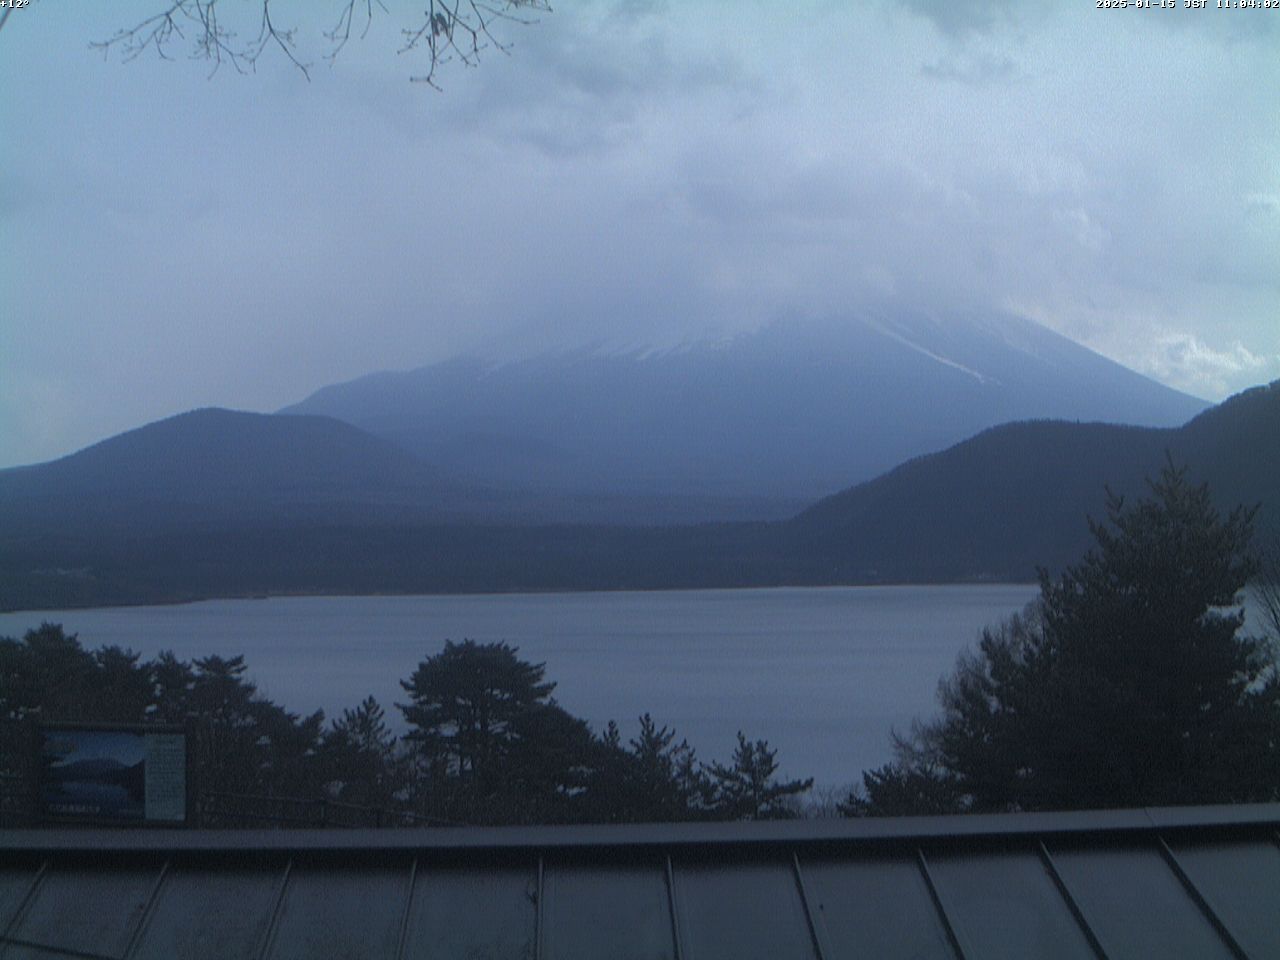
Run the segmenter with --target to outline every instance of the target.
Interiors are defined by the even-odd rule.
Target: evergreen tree
[[[356,754],[384,764],[396,751],[396,738],[387,725],[387,715],[374,696],[367,696],[355,710],[343,710],[342,716],[333,722],[333,735],[347,742]]]
[[[738,743],[731,767],[713,761],[706,769],[710,779],[709,810],[720,819],[782,819],[794,817],[796,812],[787,802],[813,787],[813,778],[780,782],[775,779],[777,769],[776,750],[771,750],[765,740],[749,741],[740,730],[737,735]]]
[[[60,624],[47,623],[26,632],[21,641],[8,638],[0,640],[0,713],[13,721],[36,715],[44,721],[70,721],[101,718],[95,716],[94,711],[103,694],[101,661],[83,648],[75,634],[66,634]],[[115,655],[110,655],[113,665],[120,666]],[[118,675],[127,671],[112,671]]]
[[[706,776],[697,763],[694,752],[686,740],[675,741],[676,733],[664,725],[659,727],[647,712],[640,717],[640,733],[629,742],[634,774],[634,785],[642,815],[639,819],[662,821],[686,819],[696,812],[707,792]]]
[[[582,819],[585,794],[596,759],[595,741],[586,722],[570,714],[553,701],[535,705],[515,717],[510,726],[512,741],[506,757],[504,784],[494,795],[496,799],[494,819],[501,822],[524,823],[572,822]]]
[[[186,705],[194,720],[193,760],[200,790],[224,793],[261,794],[303,798],[321,796],[320,772],[315,761],[324,716],[320,710],[303,718],[260,696],[254,684],[246,679],[247,668],[243,656],[224,658],[216,655],[195,660]]]
[[[899,816],[944,815],[959,812],[965,808],[965,798],[961,796],[956,779],[938,764],[935,751],[925,738],[920,737],[918,724],[915,734],[909,737],[894,737],[895,761],[876,769],[863,772],[861,789],[854,791],[836,807],[843,816]]]
[[[505,643],[478,644],[466,639],[456,644],[447,640],[443,652],[421,662],[409,680],[400,684],[410,696],[411,703],[399,706],[412,729],[410,737],[426,745],[429,754],[441,758],[457,778],[482,780],[488,785],[502,778],[502,763],[514,741],[512,722],[534,706],[547,703],[555,684],[544,681],[545,665],[528,663],[517,658],[517,649]]]
[[[511,822],[565,819],[583,787],[593,742],[586,724],[559,708],[549,697],[556,684],[544,681],[545,667],[518,659],[517,649],[505,643],[478,644],[468,639],[460,643],[447,642],[442,652],[421,662],[409,680],[400,682],[412,701],[399,705],[409,723],[419,809],[428,816],[471,822]]]
[[[617,725],[611,721],[597,742],[596,758],[588,785],[584,815],[587,819],[609,822],[668,822],[694,819],[705,814],[704,807],[709,788],[707,777],[686,740],[676,740],[675,730],[657,724],[647,712],[639,718],[640,733],[624,745]]]
[[[1280,687],[1273,655],[1267,643],[1242,634],[1241,594],[1256,566],[1249,550],[1253,513],[1240,507],[1223,516],[1214,509],[1207,487],[1188,484],[1185,471],[1169,464],[1150,486],[1150,497],[1132,506],[1111,495],[1107,523],[1090,523],[1097,547],[1055,580],[1041,572],[1041,598],[1026,614],[984,634],[977,653],[961,658],[954,676],[941,686],[942,718],[916,730],[890,772],[900,785],[913,775],[935,796],[955,795],[960,807],[982,809],[1045,809],[1273,800],[1280,796]]]
[[[1253,585],[1253,594],[1260,609],[1261,624],[1273,646],[1280,645],[1280,535],[1273,534],[1258,551],[1259,571]]]
[[[355,709],[346,709],[323,736],[320,751],[324,780],[331,795],[342,801],[366,806],[387,807],[391,805],[401,779],[396,747],[398,742],[387,726],[383,709],[373,696],[368,696]]]

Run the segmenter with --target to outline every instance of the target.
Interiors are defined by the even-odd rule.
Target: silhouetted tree
[[[696,759],[694,751],[685,740],[676,741],[675,731],[665,726],[659,727],[647,713],[640,717],[639,735],[628,742],[634,767],[636,792],[645,810],[646,819],[659,821],[683,819],[696,812],[707,793],[707,779]]]
[[[555,702],[534,706],[515,717],[511,724],[512,744],[508,752],[503,788],[497,792],[497,811],[508,810],[497,818],[505,822],[542,823],[581,820],[584,795],[596,759],[594,739],[586,722],[569,714]]]
[[[1256,578],[1253,583],[1253,592],[1261,612],[1262,628],[1266,631],[1273,646],[1280,645],[1280,535],[1273,534],[1258,551],[1258,569]]]
[[[861,788],[853,791],[836,808],[843,816],[901,816],[944,815],[962,811],[966,806],[966,799],[960,793],[956,778],[940,765],[936,750],[928,737],[921,737],[918,723],[911,736],[903,737],[894,736],[895,760],[876,769],[863,772]]]
[[[75,635],[67,635],[59,624],[44,623],[25,633],[22,639],[0,638],[0,772],[22,776],[31,770],[30,750],[34,743],[35,722],[93,719],[92,710],[104,694],[98,681],[101,668],[94,656],[83,649]],[[111,654],[112,667],[124,666]]]
[[[341,801],[389,809],[394,803],[396,794],[404,784],[403,765],[397,751],[397,739],[387,726],[384,710],[374,697],[368,696],[356,708],[345,710],[324,735],[321,746],[322,765],[327,786]]]
[[[443,652],[423,661],[402,687],[410,696],[411,704],[399,705],[412,730],[409,737],[426,745],[430,754],[444,758],[451,773],[462,779],[493,780],[502,776],[501,763],[513,742],[512,721],[536,705],[546,703],[555,684],[543,681],[545,666],[526,663],[516,656],[518,650],[504,643],[478,644],[469,639],[457,644],[447,640]]]
[[[794,807],[788,803],[812,787],[813,778],[780,782],[774,777],[778,767],[775,753],[764,740],[749,741],[740,730],[737,735],[738,745],[734,753],[732,767],[713,762],[706,767],[710,783],[708,808],[716,817],[724,819],[784,819],[796,816]]]
[[[443,652],[422,661],[409,680],[400,682],[412,703],[399,705],[411,729],[408,738],[412,745],[419,796],[430,804],[422,812],[444,818],[498,821],[522,820],[528,810],[539,808],[546,815],[557,799],[575,795],[592,741],[585,724],[562,711],[549,697],[556,684],[544,681],[545,667],[518,659],[517,649],[505,643],[478,644],[468,639],[460,643],[446,642]]]
[[[694,819],[704,815],[709,782],[692,749],[685,740],[676,741],[676,731],[658,725],[647,712],[639,718],[640,733],[624,745],[617,725],[611,721],[597,741],[596,759],[587,791],[586,819],[610,822],[665,822]]]
[[[600,737],[553,701],[543,665],[524,662],[507,643],[447,642],[442,652],[423,661],[403,685],[412,702],[400,706],[411,729],[401,740],[390,729],[382,706],[371,696],[324,728],[321,711],[301,718],[258,694],[243,657],[207,656],[188,663],[165,651],[151,662],[116,646],[87,651],[58,625],[45,624],[17,640],[0,637],[0,772],[29,773],[32,724],[38,720],[183,723],[192,734],[188,749],[196,791],[212,804],[201,808],[215,826],[285,813],[305,824],[318,807],[291,802],[335,799],[394,813],[412,811],[440,820],[478,823],[623,822],[791,816],[788,801],[811,786],[813,780],[778,782],[776,754],[764,741],[747,741],[741,733],[732,765],[699,764],[690,745],[645,713],[637,736],[624,744],[614,723]]]
[[[1042,571],[1039,603],[998,629],[985,631],[976,654],[961,657],[954,675],[940,686],[942,718],[916,729],[894,775],[933,777],[941,796],[952,790],[964,808],[1033,809],[1272,800],[1280,796],[1280,684],[1269,646],[1242,633],[1241,592],[1256,568],[1249,550],[1253,512],[1238,507],[1224,517],[1213,508],[1207,487],[1189,485],[1184,471],[1169,464],[1150,486],[1150,497],[1132,506],[1110,496],[1107,524],[1090,522],[1097,547],[1055,581]]]
[[[279,0],[265,0],[238,10],[217,0],[163,0],[154,13],[93,46],[105,54],[117,49],[124,60],[131,60],[149,50],[163,59],[172,59],[171,48],[175,43],[189,44],[188,56],[208,62],[214,71],[224,64],[239,72],[252,72],[265,51],[276,51],[308,77],[312,54],[298,48],[299,26],[279,12]],[[437,68],[453,60],[474,67],[485,49],[506,49],[494,31],[499,23],[529,23],[528,15],[552,10],[546,0],[427,0],[400,29],[399,54],[422,52],[426,59],[425,71],[410,78],[434,86]],[[382,0],[341,0],[321,24],[308,31],[320,39],[322,57],[332,63],[352,37],[364,37],[378,14],[390,15]],[[0,13],[1,28],[10,11]]]
[[[37,711],[43,720],[79,720],[91,717],[93,705],[100,699],[100,665],[93,655],[83,649],[76,635],[67,635],[60,624],[47,623],[26,632],[21,641],[6,637],[0,643],[0,714],[17,721]]]
[[[245,678],[247,668],[242,655],[230,658],[211,656],[195,660],[189,695],[189,709],[193,717],[195,740],[193,745],[194,763],[201,790],[232,793],[317,797],[321,794],[320,773],[314,761],[324,720],[321,710],[303,718],[258,695],[255,685]]]
[[[179,660],[171,651],[163,651],[151,665],[151,672],[155,684],[156,700],[153,718],[159,722],[176,724],[182,723],[196,712],[196,706],[193,702],[193,692],[196,680],[195,671],[189,662]]]
[[[60,625],[46,623],[26,633],[21,641],[0,637],[0,755],[0,766],[23,768],[35,722],[66,721],[125,723],[191,723],[193,772],[199,789],[226,792],[282,794],[299,797],[319,796],[320,782],[315,758],[323,715],[318,713],[302,719],[260,696],[246,677],[244,658],[206,657],[190,665],[165,652],[154,661],[142,662],[138,654],[113,646],[86,652],[75,635],[67,635]]]

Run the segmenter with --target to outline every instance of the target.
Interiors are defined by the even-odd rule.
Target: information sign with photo
[[[38,802],[41,816],[47,819],[182,824],[187,819],[186,735],[181,727],[155,727],[87,725],[45,725],[41,730]]]

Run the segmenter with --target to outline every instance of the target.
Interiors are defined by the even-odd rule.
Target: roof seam
[[[0,940],[7,941],[18,928],[43,881],[51,862],[46,859],[42,863],[35,875],[30,886],[19,903],[17,909],[4,928],[0,933]]]
[[[120,960],[120,957],[80,950],[75,948],[60,946],[46,942],[30,940],[8,935],[0,937],[0,945],[10,945],[30,948],[41,952],[63,957],[82,958],[82,960]]]
[[[673,864],[669,853],[665,857],[665,870],[668,893],[668,899],[675,960],[683,960],[684,955],[677,902],[675,880]]]
[[[407,942],[410,919],[416,887],[418,863],[418,857],[414,856],[411,862],[406,900],[402,915],[396,952],[396,960],[403,960],[405,953]]]
[[[1101,960],[1108,960],[1108,956],[1100,941],[1085,917],[1083,912],[1056,866],[1045,843],[1041,840],[1038,844],[1039,853],[1044,866],[1073,917],[1079,926],[1095,955]]]
[[[800,897],[803,910],[817,960],[827,960],[820,935],[816,918],[812,910],[797,853],[793,849],[791,857],[795,881]]]
[[[945,907],[929,867],[922,847],[918,846],[915,849],[917,865],[920,871],[945,932],[950,946],[958,960],[967,960],[966,952],[961,943],[958,932],[953,925]]]
[[[143,936],[153,914],[161,889],[167,878],[172,860],[167,858],[163,863],[139,918],[122,955],[125,960],[130,960],[135,954],[141,942]]]
[[[535,917],[535,931],[534,960],[542,960],[544,953],[545,914],[545,858],[540,854],[537,863]]]
[[[1158,846],[1163,857],[1192,900],[1197,905],[1232,953],[1239,960],[1249,960],[1248,954],[1211,905],[1203,894],[1194,884],[1163,837],[1158,835]]]
[[[257,956],[259,960],[266,960],[273,947],[280,916],[294,864],[294,860],[291,856],[286,862],[277,891],[271,914],[263,936]]]

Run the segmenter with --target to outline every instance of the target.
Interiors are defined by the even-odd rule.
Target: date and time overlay
[[[1158,11],[1189,10],[1273,10],[1280,14],[1280,0],[1094,0],[1096,9],[1129,9]]]
[[[1125,9],[1159,11],[1186,10],[1271,10],[1280,14],[1280,0],[1092,0],[1096,9]],[[31,0],[0,0],[0,23],[13,10],[31,7]]]

